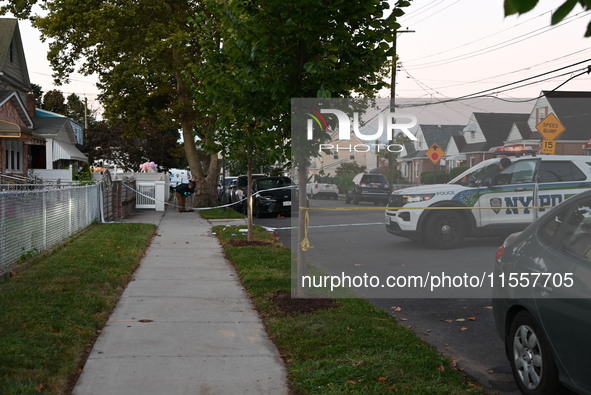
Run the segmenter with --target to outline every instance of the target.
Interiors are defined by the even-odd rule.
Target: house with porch
[[[58,114],[50,114],[36,108],[19,28],[17,18],[0,18],[0,173],[8,179],[25,179],[31,169],[62,169],[68,167],[76,169],[84,163],[88,163],[88,158],[82,153],[77,145],[83,143],[81,126],[74,123],[66,117]],[[50,121],[47,117],[56,118]]]
[[[338,130],[333,130],[330,135],[330,141],[324,144],[329,145],[333,148],[322,150],[318,156],[310,159],[310,164],[308,168],[308,178],[312,177],[317,174],[328,176],[335,176],[337,170],[341,164],[346,163],[353,162],[366,167],[367,171],[380,167],[380,157],[375,146],[381,144],[377,140],[375,144],[369,144],[365,141],[361,141],[354,133],[349,140],[339,140],[338,135]]]
[[[460,163],[457,160],[451,161],[442,160],[439,164],[435,164],[425,155],[432,145],[436,144],[441,148],[449,155],[447,151],[449,145],[453,138],[462,136],[464,127],[460,125],[419,125],[416,135],[417,140],[410,143],[404,143],[405,153],[401,154],[397,160],[397,168],[401,173],[403,178],[412,183],[420,183],[421,173],[435,170],[443,172],[451,166],[455,167]],[[458,156],[460,152],[454,154],[451,156]]]

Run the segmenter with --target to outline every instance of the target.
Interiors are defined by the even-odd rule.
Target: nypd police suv
[[[511,159],[511,164],[504,169],[500,167],[500,159],[496,158],[484,161],[469,169],[448,183],[439,185],[426,185],[398,190],[391,194],[385,214],[386,228],[389,233],[415,240],[423,240],[433,247],[444,249],[457,247],[467,236],[474,237],[504,236],[522,230],[552,207],[574,195],[591,187],[591,156],[553,156],[525,156]]]

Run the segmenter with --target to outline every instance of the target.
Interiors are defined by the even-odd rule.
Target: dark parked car
[[[372,202],[376,205],[380,204],[387,205],[389,197],[389,185],[385,176],[381,174],[358,173],[353,179],[354,188],[346,192],[345,199],[346,204],[352,203],[356,205],[361,201]]]
[[[292,196],[295,202],[297,194],[296,186],[289,177],[281,176],[275,177],[266,177],[258,178],[253,181],[253,215],[258,218],[264,215],[270,214],[277,215],[290,215],[292,207]]]
[[[229,203],[234,203],[233,208],[237,211],[244,213],[246,213],[246,207],[247,207],[245,199],[247,194],[246,193],[247,183],[248,179],[247,175],[239,175],[230,185],[230,199]],[[254,180],[261,177],[266,177],[266,174],[253,174],[252,179]]]
[[[577,393],[591,394],[591,379],[589,358],[591,348],[591,191],[586,191],[569,198],[538,219],[523,231],[509,236],[497,251],[494,277],[493,300],[494,315],[497,329],[504,342],[515,379],[521,391],[526,394],[559,394],[565,387]]]

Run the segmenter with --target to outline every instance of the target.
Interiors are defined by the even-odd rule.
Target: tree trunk
[[[252,170],[253,164],[252,151],[252,147],[249,147],[247,162],[247,202],[247,241],[254,241],[253,218],[253,212],[252,181]]]
[[[180,120],[186,157],[188,161],[192,175],[196,178],[196,190],[193,202],[193,207],[212,207],[217,205],[217,185],[220,167],[219,159],[217,153],[203,158],[196,146],[194,133],[196,114],[193,108],[193,99],[191,91],[187,83],[183,78],[181,72],[177,71],[175,75],[177,82],[177,95],[179,106],[182,110],[180,114]],[[183,60],[177,51],[173,50],[173,56],[177,62],[181,65]]]
[[[306,190],[307,174],[307,170],[305,166],[301,165],[298,168],[298,190],[299,194],[298,209],[298,229],[297,246],[293,246],[292,248],[297,248],[297,255],[296,282],[295,297],[304,298],[308,296],[308,291],[303,286],[302,280],[307,271],[306,260],[306,249],[302,247],[302,243],[306,234],[306,221],[307,209],[302,209],[302,207],[307,207]],[[292,284],[294,283],[292,279]]]

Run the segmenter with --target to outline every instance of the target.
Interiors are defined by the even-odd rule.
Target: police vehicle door
[[[534,205],[536,190],[535,176],[539,158],[516,161],[510,166],[494,176],[490,185],[480,188],[480,198],[478,204],[480,209],[481,227],[485,229],[505,231],[520,230],[533,221],[535,211],[531,209]]]
[[[591,181],[587,180],[587,176],[576,164],[569,160],[550,161],[542,161],[539,166],[538,177],[538,193],[536,206],[540,207],[537,214],[538,217],[542,215],[547,211],[546,207],[553,207],[572,196],[591,188]]]

